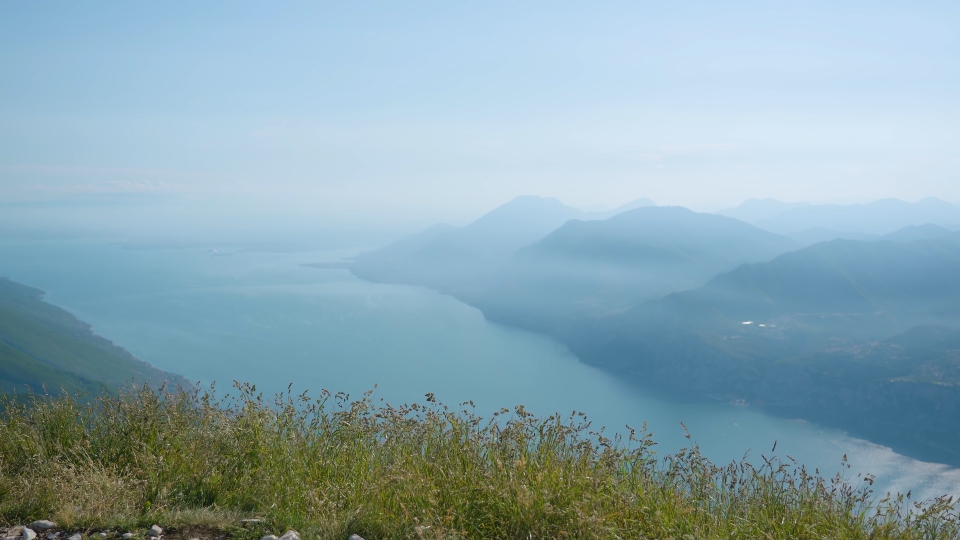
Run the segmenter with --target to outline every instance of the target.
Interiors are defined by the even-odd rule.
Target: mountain
[[[533,196],[520,196],[489,212],[463,228],[459,234],[463,240],[490,252],[511,252],[542,237],[569,220],[584,216],[584,212],[565,205],[556,199]]]
[[[189,387],[188,382],[181,377],[166,373],[138,360],[125,350],[92,333],[90,327],[67,312],[42,300],[44,292],[0,277],[0,390],[23,392],[29,389],[56,393],[63,389],[69,392],[88,392],[99,393],[103,385],[113,388],[132,383],[148,383],[156,387],[166,382]]]
[[[358,277],[372,281],[422,285],[448,292],[478,287],[477,282],[497,272],[516,250],[539,240],[571,219],[602,219],[628,209],[655,205],[648,199],[638,199],[608,212],[585,212],[565,205],[556,199],[533,196],[520,196],[489,212],[470,224],[461,228],[440,224],[381,248],[356,257],[351,269]]]
[[[752,223],[764,229],[781,234],[790,234],[814,228],[819,228],[849,233],[874,234],[883,235],[910,225],[934,224],[950,228],[960,227],[960,208],[936,198],[927,198],[914,203],[910,203],[896,199],[882,199],[868,204],[848,205],[809,205],[790,209],[774,216],[758,219]]]
[[[893,232],[882,235],[839,231],[817,227],[785,235],[805,246],[813,245],[817,243],[839,239],[867,241],[889,240],[901,242],[908,242],[918,240],[947,238],[955,233],[946,228],[931,224],[923,225],[909,225]]]
[[[674,291],[700,286],[712,276],[746,262],[764,261],[799,246],[796,242],[728,217],[693,212],[682,207],[656,207],[648,200],[632,201],[634,208],[603,220],[591,220],[597,213],[585,213],[563,205],[555,199],[520,197],[462,228],[439,225],[356,258],[351,270],[359,277],[373,281],[421,285],[447,292],[481,309],[488,318],[550,333],[578,318],[625,308]]]
[[[468,253],[460,254],[456,244],[460,228],[445,224],[437,224],[411,236],[403,238],[375,251],[363,253],[356,257],[350,268],[356,276],[375,282],[412,284],[445,288],[445,284],[455,275],[450,273],[469,271],[463,264],[455,264],[458,255],[469,260],[473,257]]]
[[[745,201],[736,207],[716,212],[720,215],[734,218],[749,223],[755,223],[758,221],[775,217],[794,209],[803,208],[810,206],[810,204],[801,202],[797,203],[787,203],[772,198],[762,199],[751,198]]]
[[[571,220],[541,240],[518,251],[509,264],[476,298],[467,298],[494,319],[544,331],[559,321],[625,308],[668,293],[701,285],[718,272],[729,270],[745,262],[765,261],[799,246],[793,240],[758,229],[738,220],[712,214],[697,213],[681,207],[643,207],[600,221]]]
[[[881,238],[879,235],[856,232],[847,232],[829,229],[821,227],[814,227],[785,235],[804,246],[808,246],[814,244],[838,239],[866,241],[874,241]]]
[[[932,240],[947,239],[957,234],[946,228],[931,224],[926,224],[918,226],[911,225],[880,237],[881,239],[902,242],[910,242],[918,240]]]
[[[602,221],[571,220],[541,240],[517,253],[533,256],[557,256],[569,259],[607,260],[622,263],[651,260],[647,252],[651,249],[661,250],[661,257],[673,261],[712,258],[724,259],[723,264],[748,258],[764,257],[796,247],[795,243],[781,236],[764,231],[738,220],[705,213],[698,213],[682,207],[645,207],[628,211]]]
[[[585,215],[580,210],[564,205],[556,199],[522,195],[489,212],[465,227],[457,227],[441,224],[373,251],[361,254],[355,258],[351,271],[358,277],[372,281],[421,285],[449,292],[472,282],[495,271],[514,251],[541,238],[567,221]]]
[[[613,326],[642,329],[645,333],[665,336],[664,331],[669,328],[696,333],[699,341],[717,346],[726,353],[742,359],[770,360],[811,353],[829,346],[843,346],[883,339],[921,324],[960,324],[960,237],[960,233],[945,239],[903,243],[890,241],[866,242],[835,240],[781,255],[768,262],[744,265],[717,276],[696,290],[673,293],[657,301],[644,303],[619,317],[606,320]],[[620,336],[632,341],[637,337],[628,332]]]
[[[925,458],[960,464],[960,433],[951,427],[960,413],[960,349],[955,338],[960,334],[960,234],[926,223],[883,233],[834,231],[866,239],[823,241],[804,248],[796,241],[733,218],[674,207],[639,207],[603,220],[592,220],[549,199],[525,200],[463,228],[438,226],[358,259],[354,273],[383,271],[383,279],[437,287],[480,309],[488,319],[547,333],[567,345],[580,359],[651,387],[701,398],[744,401],[772,412],[836,425]],[[881,201],[860,213],[866,219],[879,208],[898,209],[910,203]],[[543,228],[571,215],[577,216],[543,235]],[[528,205],[548,217],[528,216]],[[812,209],[799,205],[781,215]]]
[[[919,326],[884,340],[845,347],[832,347],[810,355],[777,362],[767,369],[753,401],[770,411],[789,416],[802,416],[851,430],[856,434],[910,453],[919,458],[935,462],[960,463],[960,435],[955,426],[960,414],[960,329],[954,327]]]
[[[960,326],[960,233],[936,240],[863,242],[838,239],[784,254],[766,263],[746,264],[718,276],[699,289],[674,293],[615,315],[595,319],[567,336],[567,344],[582,359],[675,391],[732,399],[740,399],[788,414],[834,422],[846,428],[866,430],[872,438],[895,444],[922,444],[925,451],[960,463],[960,433],[944,429],[960,415],[960,354],[955,346]],[[921,431],[929,435],[922,443],[915,439]],[[942,454],[952,444],[953,454]]]
[[[611,210],[598,212],[586,212],[584,216],[578,219],[606,219],[625,212],[639,208],[657,206],[655,202],[648,198],[645,197],[636,199],[615,208]]]

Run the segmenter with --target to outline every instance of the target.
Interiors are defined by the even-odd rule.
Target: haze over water
[[[581,363],[562,345],[539,335],[491,323],[477,310],[452,298],[424,288],[369,283],[355,278],[346,270],[309,268],[301,264],[341,260],[359,249],[292,253],[249,252],[220,247],[213,256],[206,248],[166,249],[124,249],[122,244],[96,240],[0,241],[0,275],[47,291],[47,301],[66,309],[92,325],[95,332],[130,350],[136,357],[205,385],[215,382],[222,394],[233,380],[254,382],[267,393],[282,391],[292,382],[295,391],[347,391],[355,397],[377,385],[374,397],[392,403],[422,401],[428,391],[450,406],[473,399],[479,414],[486,417],[499,408],[522,404],[536,414],[583,412],[611,433],[647,423],[663,454],[688,445],[679,422],[684,422],[706,456],[719,463],[737,460],[749,451],[748,461],[759,464],[777,440],[777,456],[789,455],[811,468],[835,473],[845,453],[852,464],[847,476],[868,472],[878,476],[877,492],[914,490],[915,499],[960,492],[960,471],[946,466],[915,461],[880,446],[807,422],[770,417],[748,407],[729,404],[672,403],[623,382],[610,374]]]

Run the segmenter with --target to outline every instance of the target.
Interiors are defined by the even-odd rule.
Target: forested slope
[[[56,393],[63,389],[70,392],[87,391],[99,391],[103,385],[112,388],[135,382],[158,386],[166,382],[186,386],[186,379],[167,373],[133,357],[130,353],[92,332],[90,326],[66,311],[43,301],[44,292],[0,277],[0,386],[4,391],[45,390]]]

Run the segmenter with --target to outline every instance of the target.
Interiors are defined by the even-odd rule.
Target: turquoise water
[[[960,471],[943,465],[920,462],[894,453],[890,449],[806,422],[769,417],[750,408],[728,404],[674,404],[648,394],[604,372],[580,363],[565,347],[545,337],[487,322],[479,311],[452,298],[423,288],[367,283],[352,276],[348,271],[302,267],[303,263],[335,261],[357,250],[292,253],[241,252],[219,247],[214,257],[205,249],[122,249],[121,244],[102,241],[0,241],[0,275],[45,290],[49,302],[67,309],[92,325],[95,331],[156,366],[225,390],[233,380],[254,382],[266,392],[284,391],[291,382],[296,391],[328,389],[357,395],[376,386],[376,397],[392,403],[421,401],[428,391],[450,405],[473,399],[481,415],[521,403],[538,414],[581,411],[609,431],[623,431],[626,424],[637,427],[646,422],[664,453],[688,445],[679,422],[683,421],[705,454],[718,463],[739,459],[747,452],[757,464],[777,440],[777,455],[789,455],[811,468],[835,473],[845,453],[853,466],[845,474],[872,473],[878,476],[877,491],[911,489],[921,497],[960,492]]]

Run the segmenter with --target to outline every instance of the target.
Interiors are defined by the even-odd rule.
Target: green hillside
[[[133,381],[159,386],[165,382],[186,385],[184,378],[163,372],[137,359],[125,350],[92,333],[91,327],[64,310],[42,301],[44,292],[0,277],[0,386],[4,391],[32,389],[39,392],[44,387],[51,392],[58,392],[62,388],[72,393],[80,391],[98,391],[102,385],[115,388]]]

